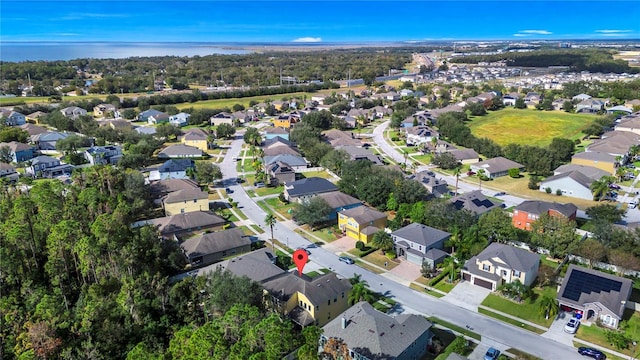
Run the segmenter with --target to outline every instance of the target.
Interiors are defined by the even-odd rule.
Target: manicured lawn
[[[376,274],[380,274],[384,272],[375,267],[363,262],[359,259],[354,259],[357,265],[363,268]],[[352,255],[350,254],[343,254],[346,256]]]
[[[434,288],[444,292],[448,293],[456,286],[458,282],[456,281],[452,283],[450,283],[445,279],[444,279],[440,281],[434,286]]]
[[[633,344],[630,344],[628,349],[617,349],[608,342],[606,338],[606,332],[610,331],[593,324],[590,326],[580,326],[576,335],[577,338],[614,350],[622,353],[631,356]],[[623,316],[623,320],[626,320],[628,325],[625,332],[628,337],[632,339],[640,339],[640,313],[634,311],[627,308]],[[636,353],[640,351],[640,347],[636,346]]]
[[[500,145],[506,145],[510,143],[515,143],[524,145],[547,146],[553,138],[560,137],[574,140],[583,136],[582,130],[586,127],[596,118],[592,115],[574,114],[557,111],[540,111],[532,109],[521,110],[509,108],[491,112],[484,116],[474,117],[468,125],[475,136],[490,138]]]
[[[541,315],[539,309],[538,304],[543,295],[548,295],[556,298],[557,292],[555,288],[551,287],[548,287],[541,290],[537,288],[533,289],[534,293],[531,297],[525,300],[521,303],[517,303],[497,295],[493,294],[489,294],[481,304],[485,306],[517,317],[537,324],[542,326],[549,327],[553,321],[553,318],[545,319],[544,314]]]
[[[189,108],[200,109],[204,108],[211,109],[220,109],[226,107],[231,108],[235,104],[241,104],[248,108],[249,103],[252,99],[258,102],[263,102],[269,99],[274,100],[278,100],[284,96],[289,97],[297,97],[302,98],[305,94],[309,99],[313,93],[297,92],[296,93],[282,94],[263,96],[247,97],[241,98],[221,99],[201,101],[194,103],[183,103],[174,105],[180,110]],[[319,91],[317,92],[321,93],[324,91]]]
[[[409,287],[414,290],[421,292],[425,292],[430,295],[435,297],[440,298],[444,296],[443,294],[427,289],[424,288],[415,283],[410,283],[410,285]]]
[[[428,165],[432,160],[432,155],[430,154],[424,154],[422,155],[417,155],[411,156],[411,158],[423,164]]]
[[[481,340],[481,335],[477,333],[470,331],[469,330],[447,322],[438,318],[434,317],[427,317],[427,319],[433,323],[454,331],[477,340]]]
[[[284,217],[290,220],[292,217],[291,213],[289,213],[288,209],[292,209],[293,206],[290,204],[284,204],[277,198],[270,198],[264,200],[266,204],[268,204],[272,209],[280,214]]]
[[[544,333],[545,331],[529,325],[523,323],[517,320],[512,319],[482,308],[479,308],[478,311],[480,313],[494,318],[521,328],[535,333],[540,334]]]
[[[265,231],[257,225],[253,224],[248,225],[253,229],[255,233],[260,234],[264,233]]]
[[[390,270],[399,265],[399,263],[389,259],[387,256],[382,254],[380,250],[376,250],[370,254],[366,255],[363,259],[378,266],[385,269]],[[388,265],[385,267],[385,263]]]
[[[267,187],[257,188],[256,187],[255,192],[257,196],[264,196],[276,194],[279,194],[283,192],[284,188],[283,186],[279,186],[277,187]]]
[[[312,234],[323,241],[328,243],[334,241],[338,238],[336,235],[341,236],[341,234],[335,230],[337,230],[337,226],[311,231],[308,225],[302,225],[302,229]]]
[[[323,170],[324,171],[311,171],[298,174],[297,175],[303,177],[301,178],[306,178],[317,177],[330,180],[330,181],[334,181],[335,180],[333,176],[331,176],[328,172]]]

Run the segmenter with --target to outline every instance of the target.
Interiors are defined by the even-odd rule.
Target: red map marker
[[[308,260],[308,256],[307,252],[303,249],[299,249],[293,252],[293,260],[298,269],[299,275],[302,275],[302,271]]]

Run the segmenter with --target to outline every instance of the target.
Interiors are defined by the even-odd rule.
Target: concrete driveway
[[[355,240],[346,236],[344,236],[328,244],[323,246],[327,249],[335,253],[345,252],[346,253],[347,251],[355,248]]]
[[[418,265],[405,260],[400,260],[400,264],[393,268],[389,272],[407,280],[412,281],[416,279],[421,276],[421,266]]]
[[[572,315],[569,313],[561,312],[557,317],[549,328],[549,330],[540,336],[552,339],[563,344],[572,346],[573,342],[574,334],[571,334],[564,332],[564,327],[567,322],[571,319]],[[581,324],[580,326],[586,326]]]
[[[463,281],[458,283],[447,295],[443,297],[443,300],[460,307],[474,311],[477,311],[478,307],[491,291],[482,287],[474,285],[467,281]]]

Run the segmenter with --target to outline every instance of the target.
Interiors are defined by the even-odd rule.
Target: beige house
[[[167,216],[198,211],[209,211],[209,206],[208,193],[203,191],[199,189],[186,189],[170,193],[163,199],[163,205],[166,216]]]
[[[206,152],[208,148],[208,134],[203,130],[197,128],[193,128],[188,130],[182,137],[181,142],[185,145],[191,146],[199,149],[204,152]]]
[[[473,257],[466,262],[461,271],[463,280],[488,289],[494,291],[501,285],[519,280],[523,285],[530,286],[536,278],[539,266],[540,259],[538,255],[522,249],[511,246],[498,243],[492,243],[478,255]]]

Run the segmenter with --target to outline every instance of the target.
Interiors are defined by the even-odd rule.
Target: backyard
[[[503,146],[511,143],[515,143],[523,145],[546,146],[550,144],[553,138],[558,137],[572,139],[580,139],[583,135],[582,130],[596,118],[592,115],[575,114],[559,111],[541,111],[530,109],[513,109],[509,108],[491,112],[483,116],[472,117],[468,125],[474,135],[481,138],[486,137]]]

